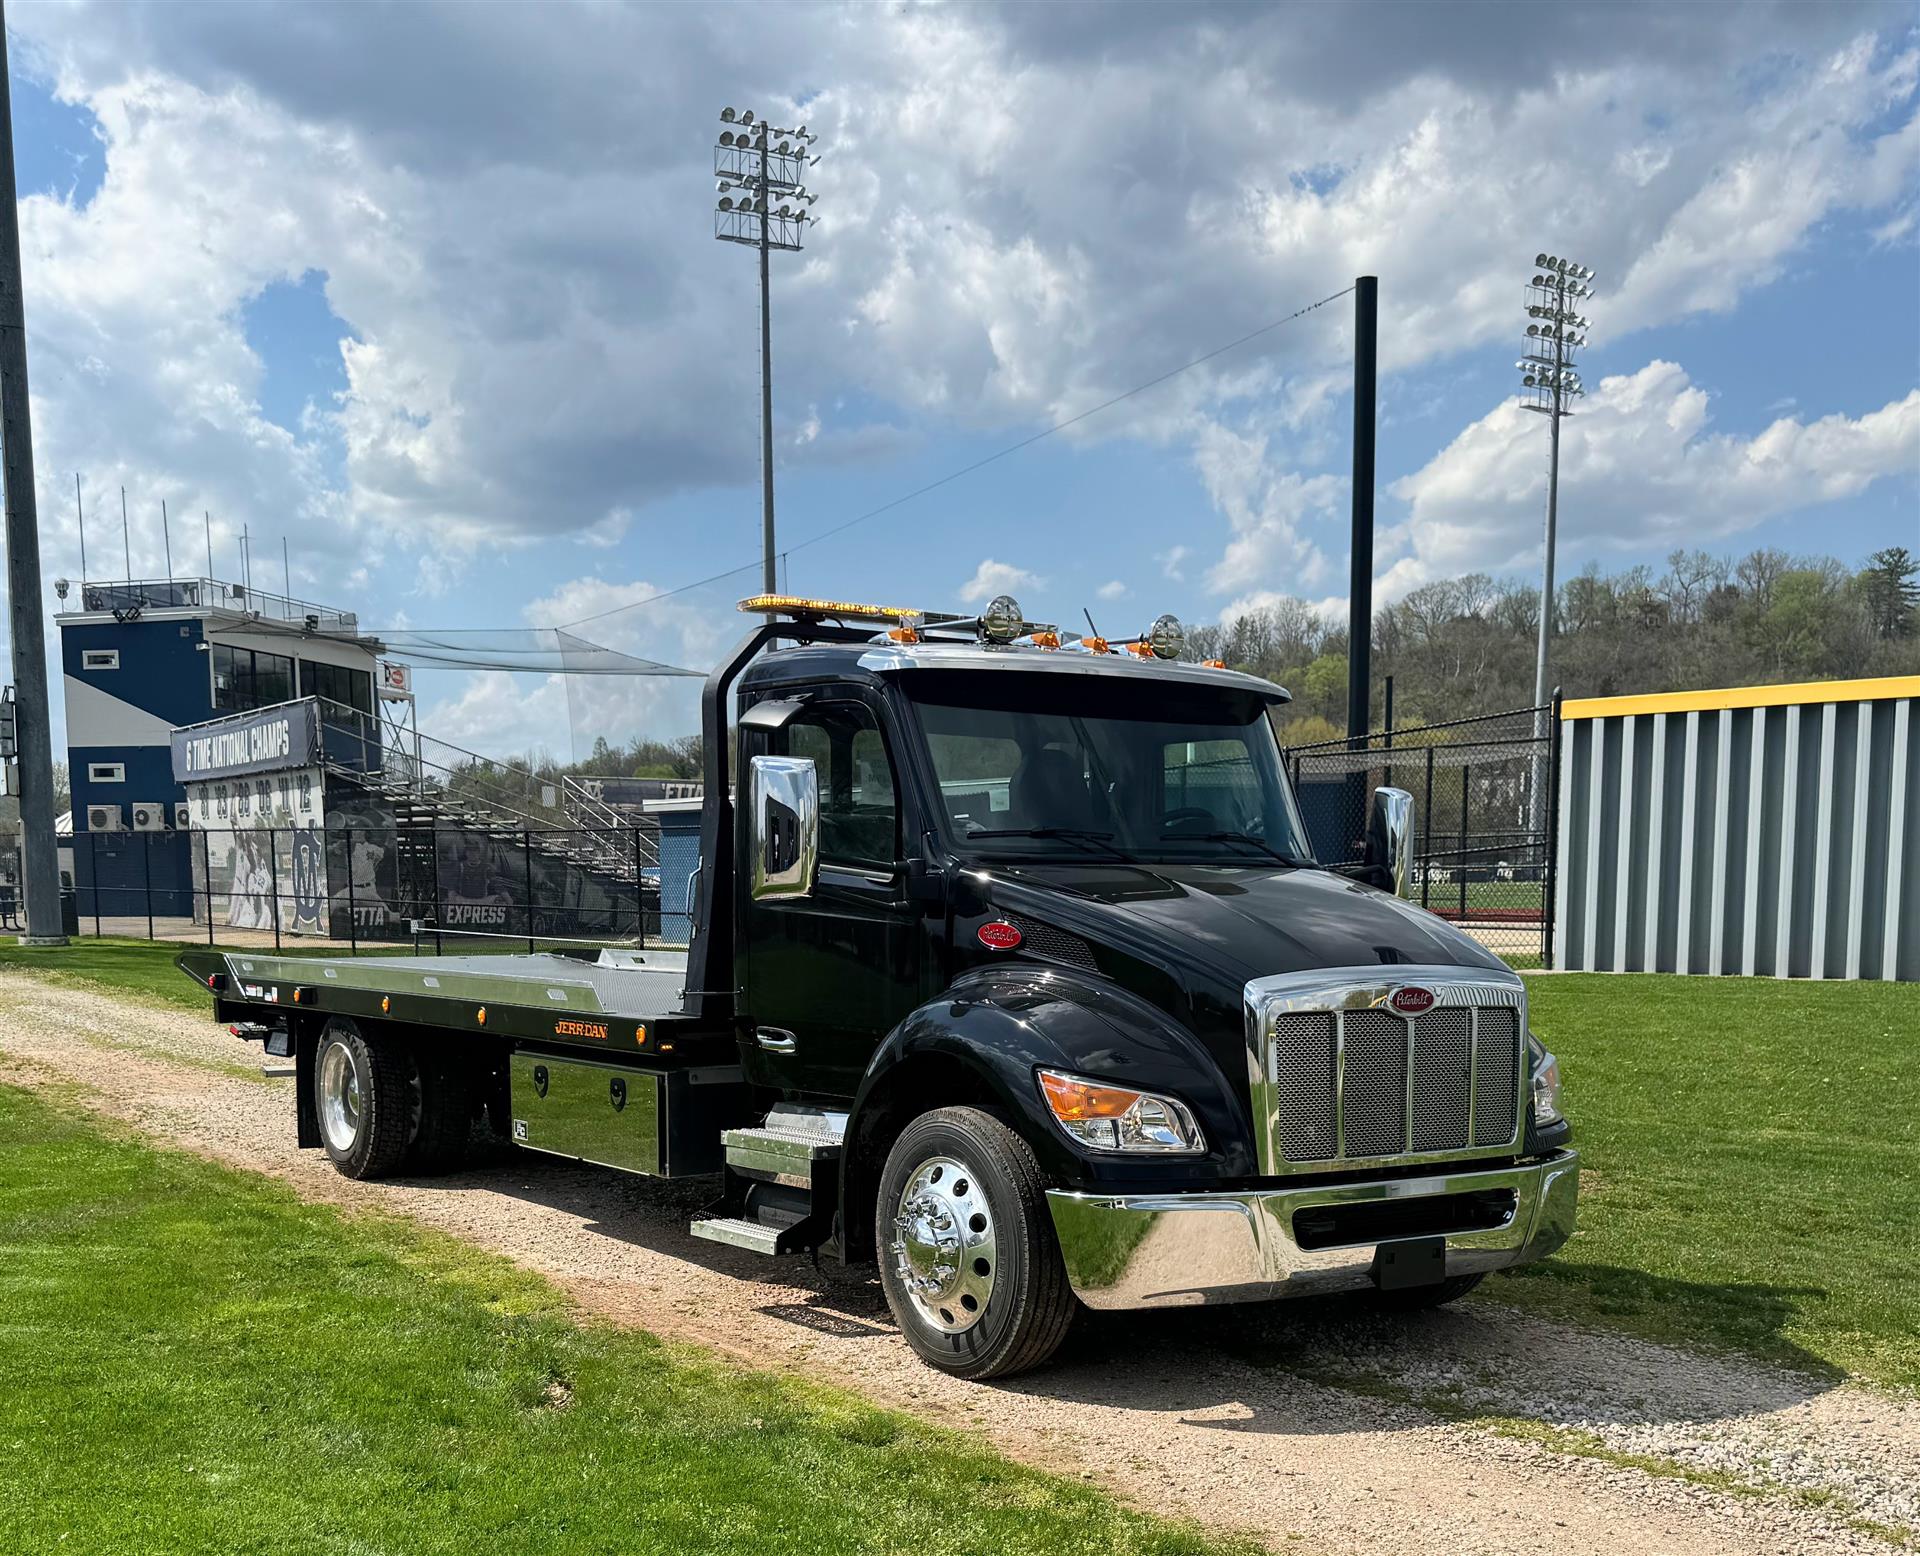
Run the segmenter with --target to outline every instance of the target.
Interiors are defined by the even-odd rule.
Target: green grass
[[[137,998],[145,1002],[193,1010],[211,1017],[211,997],[172,964],[185,945],[132,939],[82,937],[57,947],[27,947],[11,941],[0,942],[0,968],[19,969],[47,982]]]
[[[264,1180],[135,1143],[15,1089],[0,1087],[0,1461],[0,1544],[11,1550],[541,1552],[914,1552],[1183,1553],[1247,1549],[1123,1509],[1099,1492],[1005,1462],[965,1439],[868,1406],[845,1393],[731,1367],[630,1331],[579,1322],[547,1283],[449,1239],[383,1220],[347,1220]]]
[[[1568,1109],[1584,1165],[1579,1232],[1556,1259],[1511,1273],[1488,1288],[1496,1299],[1686,1345],[1725,1346],[1832,1375],[1843,1373],[1904,1390],[1920,1390],[1920,1288],[1913,1237],[1920,1224],[1920,991],[1910,985],[1567,974],[1528,979],[1532,1026],[1562,1059]]]

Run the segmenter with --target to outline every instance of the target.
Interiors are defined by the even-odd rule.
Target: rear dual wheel
[[[404,1171],[431,1172],[451,1169],[464,1153],[473,1117],[474,1095],[467,1071],[442,1054],[417,1051],[407,1044],[384,1038],[367,1039],[353,1022],[336,1018],[323,1030],[315,1054],[314,1100],[323,1146],[340,1173],[358,1179],[376,1179]]]

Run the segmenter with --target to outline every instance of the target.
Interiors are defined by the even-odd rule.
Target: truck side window
[[[890,869],[901,856],[896,783],[886,746],[870,709],[858,703],[835,703],[812,707],[794,717],[774,740],[786,755],[813,760],[819,780],[821,857],[822,861]]]

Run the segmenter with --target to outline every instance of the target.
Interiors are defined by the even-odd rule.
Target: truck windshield
[[[1265,701],[1250,693],[1171,682],[1157,686],[1132,676],[931,672],[910,677],[907,684],[931,758],[944,814],[955,842],[969,851],[1015,858],[1080,853],[1144,860],[1311,864],[1311,852],[1288,785]]]

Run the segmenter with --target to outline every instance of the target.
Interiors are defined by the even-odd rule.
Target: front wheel
[[[977,1108],[953,1106],[925,1114],[908,1124],[887,1157],[876,1205],[876,1240],[882,1285],[891,1311],[910,1344],[923,1359],[958,1377],[980,1380],[1010,1375],[1043,1364],[1064,1340],[1076,1310],[1048,1213],[1040,1170],[1029,1145],[1000,1118]]]

